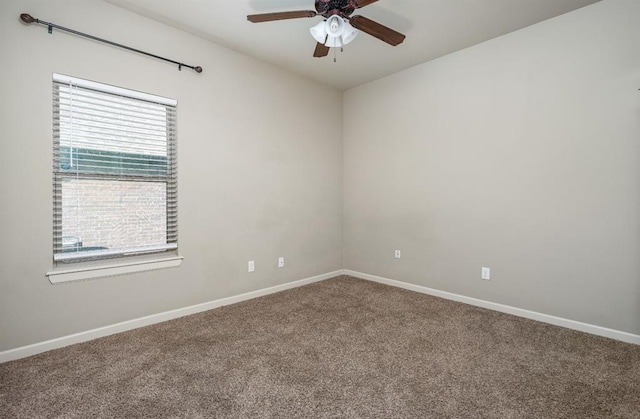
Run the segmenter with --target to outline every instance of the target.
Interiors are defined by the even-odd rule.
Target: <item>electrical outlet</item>
[[[285,266],[285,262],[284,257],[279,257],[278,260],[278,268],[283,268]]]
[[[248,272],[254,272],[255,270],[255,261],[251,260],[253,261],[248,261]]]
[[[395,250],[395,257],[396,259],[400,259],[401,257],[401,250]]]
[[[482,267],[481,272],[481,278],[484,280],[490,280],[490,268],[484,267]]]

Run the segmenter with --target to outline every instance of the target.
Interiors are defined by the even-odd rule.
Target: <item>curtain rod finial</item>
[[[24,13],[20,15],[20,19],[24,22],[28,24],[30,24],[36,22],[37,19],[33,18],[30,14]]]
[[[198,73],[202,73],[203,69],[201,68],[203,67],[198,66],[194,67],[194,70]]]

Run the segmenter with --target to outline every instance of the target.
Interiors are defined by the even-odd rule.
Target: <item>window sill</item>
[[[180,266],[183,258],[182,256],[175,256],[165,258],[116,264],[106,265],[91,267],[85,267],[72,269],[56,270],[45,273],[52,284],[91,279],[109,276],[113,276],[132,273],[175,267]]]

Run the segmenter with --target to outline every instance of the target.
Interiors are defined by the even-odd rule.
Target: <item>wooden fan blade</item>
[[[329,47],[322,44],[323,43],[318,42],[315,49],[313,56],[318,58],[327,56],[329,52],[330,48]]]
[[[314,17],[318,14],[314,11],[304,10],[302,11],[297,11],[279,12],[259,14],[249,15],[248,14],[247,18],[250,22],[257,23],[289,19],[302,18],[309,18]]]
[[[379,39],[393,46],[397,46],[404,41],[405,35],[367,18],[362,16],[353,16],[349,18],[350,23],[353,27]]]
[[[354,8],[361,8],[376,2],[379,0],[352,0],[352,5],[353,3]]]

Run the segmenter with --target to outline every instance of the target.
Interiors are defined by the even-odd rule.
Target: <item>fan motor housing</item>
[[[315,0],[315,6],[317,13],[326,17],[337,14],[343,16],[349,16],[354,12],[355,8],[351,4],[351,0]]]

